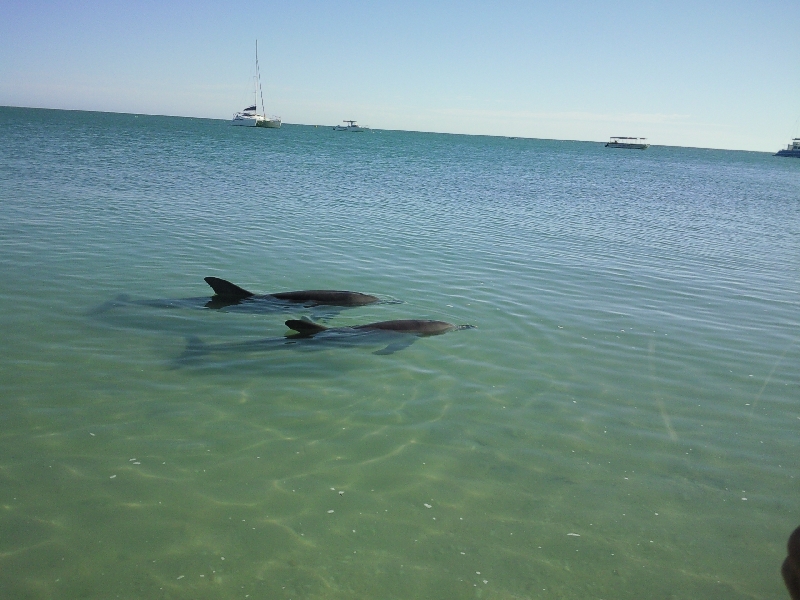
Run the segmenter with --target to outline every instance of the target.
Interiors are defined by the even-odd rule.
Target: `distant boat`
[[[604,147],[611,148],[636,149],[644,150],[650,147],[645,138],[627,137],[618,136],[614,137],[611,137],[609,142]]]
[[[280,128],[281,124],[281,118],[276,116],[269,118],[266,117],[266,112],[264,109],[263,92],[261,88],[257,46],[256,40],[256,76],[254,79],[254,101],[252,105],[234,114],[231,125],[255,127]],[[257,92],[261,94],[262,114],[257,114]]]
[[[788,145],[786,149],[781,150],[776,153],[775,156],[797,157],[800,158],[800,138],[794,138],[791,144]]]
[[[337,125],[333,127],[333,131],[341,131],[362,132],[368,130],[369,128],[365,126],[359,126],[355,120],[344,120],[343,122],[349,125]]]

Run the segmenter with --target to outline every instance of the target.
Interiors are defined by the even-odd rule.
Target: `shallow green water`
[[[304,126],[251,131],[207,120],[0,108],[0,544],[0,598],[786,598],[779,575],[788,533],[800,523],[800,162],[754,153],[654,147],[644,152],[608,151],[600,144],[377,131],[357,135]],[[350,289],[379,295],[384,303],[352,309],[209,310],[196,300],[171,309],[164,300],[207,297],[206,275],[216,275],[261,293],[314,288]],[[282,344],[286,319],[306,316],[337,327],[397,318],[439,319],[478,327],[420,340],[391,355],[378,354],[387,340],[357,339],[351,344]],[[187,353],[198,342],[207,352]]]

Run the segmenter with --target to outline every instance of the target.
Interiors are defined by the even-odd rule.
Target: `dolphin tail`
[[[242,299],[254,296],[254,294],[228,281],[218,278],[209,276],[204,278],[206,282],[214,291],[216,295],[228,299]]]
[[[326,327],[305,319],[301,320],[292,319],[286,321],[285,324],[288,328],[293,330],[301,334],[309,336],[316,334],[327,329]]]

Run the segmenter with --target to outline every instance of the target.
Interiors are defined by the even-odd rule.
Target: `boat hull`
[[[643,150],[649,148],[649,144],[624,143],[614,143],[610,142],[605,144],[605,147],[610,148],[633,149],[638,149]]]
[[[235,126],[274,128],[280,128],[281,124],[281,120],[279,118],[267,119],[260,115],[251,116],[247,115],[237,115],[232,119],[231,124]]]
[[[800,150],[791,150],[786,149],[778,151],[774,156],[793,157],[800,158]]]
[[[256,127],[258,122],[256,117],[242,116],[237,115],[232,119],[231,124],[235,126]]]

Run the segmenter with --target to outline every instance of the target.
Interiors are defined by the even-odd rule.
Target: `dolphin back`
[[[422,336],[439,335],[462,327],[444,321],[430,320],[405,319],[378,322],[359,326],[355,329],[390,331],[401,333],[407,333]]]
[[[269,294],[273,297],[283,301],[295,303],[309,303],[319,305],[346,306],[361,306],[371,304],[379,301],[378,297],[358,292],[335,290],[303,290],[299,291],[280,292]]]
[[[217,296],[227,299],[244,299],[254,296],[254,294],[226,280],[210,276],[203,278],[214,291]]]
[[[288,320],[284,323],[288,328],[304,335],[313,335],[326,330],[327,328],[311,321],[305,320]]]

